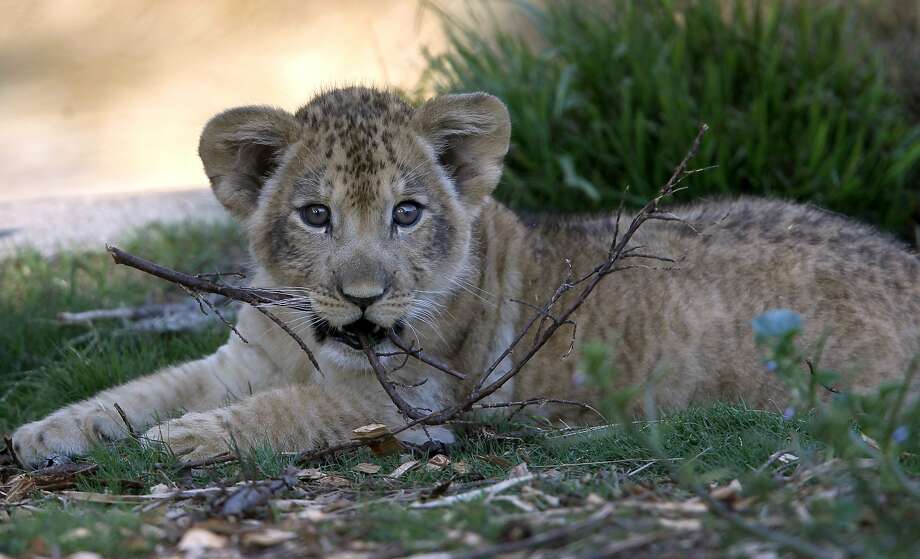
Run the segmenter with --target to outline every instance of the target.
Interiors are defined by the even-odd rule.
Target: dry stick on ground
[[[620,269],[616,265],[633,250],[626,247],[638,229],[648,220],[680,221],[678,217],[659,209],[660,202],[673,194],[677,185],[686,174],[689,162],[697,153],[702,137],[708,129],[708,125],[702,124],[687,153],[658,194],[639,211],[621,235],[619,229],[622,208],[617,214],[616,225],[606,259],[588,274],[573,282],[570,271],[545,305],[539,309],[512,342],[482,374],[476,386],[462,402],[427,414],[409,404],[397,393],[395,384],[389,380],[388,372],[367,342],[366,338],[361,338],[365,353],[382,386],[402,414],[411,420],[391,433],[398,433],[417,425],[440,425],[456,418],[499,389],[519,372],[552,337],[560,327],[572,324],[572,316],[604,278]],[[107,248],[117,263],[127,265],[194,290],[215,293],[256,306],[275,304],[283,307],[288,295],[267,289],[229,287],[172,270],[112,247]],[[502,363],[519,345],[539,321],[539,327],[533,341],[514,366],[490,383],[485,383]],[[299,455],[299,461],[304,462],[370,444],[373,440],[354,441]],[[564,294],[585,283],[574,301],[555,315],[550,312]],[[232,461],[232,456],[223,455],[195,463],[196,467]],[[318,366],[309,350],[291,330],[285,329],[302,347],[318,370]],[[435,359],[422,360],[445,373],[447,368]],[[402,349],[421,361],[422,351],[407,349],[404,343]]]

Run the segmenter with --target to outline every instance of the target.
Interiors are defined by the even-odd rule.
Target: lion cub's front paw
[[[230,448],[230,437],[222,419],[212,413],[189,413],[179,418],[165,422],[151,429],[145,434],[144,439],[148,445],[163,444],[183,462],[190,462],[209,458],[227,452]]]
[[[126,428],[122,425],[114,409],[110,412],[100,406],[83,405],[63,409],[41,420],[24,425],[15,431],[12,438],[13,451],[25,467],[36,468],[62,457],[68,457],[83,454],[96,442],[104,440],[114,440],[125,436]]]

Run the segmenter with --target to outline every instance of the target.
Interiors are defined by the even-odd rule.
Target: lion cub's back
[[[813,346],[823,334],[828,336],[822,364],[849,374],[855,388],[872,387],[885,378],[899,378],[920,346],[920,261],[905,246],[867,226],[835,214],[809,206],[753,199],[704,203],[670,209],[685,222],[648,221],[634,238],[643,253],[675,258],[675,263],[634,258],[622,263],[633,267],[616,273],[600,285],[594,299],[579,310],[577,341],[603,340],[615,347],[624,385],[644,381],[655,368],[670,371],[660,395],[663,404],[681,406],[696,401],[743,398],[751,404],[764,406],[783,396],[781,388],[764,372],[759,351],[754,344],[749,320],[769,308],[789,308],[801,313],[807,323],[802,343]],[[562,280],[560,261],[569,257],[578,273],[587,273],[604,257],[614,229],[613,220],[608,219],[541,223],[531,228],[536,255],[531,264],[529,293],[548,293]],[[577,379],[575,359],[564,364],[545,362],[541,370],[559,370]],[[591,397],[589,391],[583,394],[572,384],[570,395]],[[631,217],[624,216],[619,228],[623,232]],[[546,377],[544,389],[560,379]],[[560,349],[569,340],[559,340]]]

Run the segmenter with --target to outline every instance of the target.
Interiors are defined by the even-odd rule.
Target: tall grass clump
[[[459,18],[440,11],[450,42],[444,53],[430,56],[422,90],[441,92],[485,90],[506,101],[514,124],[512,144],[498,196],[516,209],[561,212],[594,211],[643,202],[654,195],[702,121],[712,128],[698,160],[714,167],[696,179],[694,192],[704,195],[765,195],[812,202],[869,221],[906,237],[910,232],[911,214],[920,208],[920,195],[915,187],[920,177],[920,127],[910,122],[871,45],[862,40],[851,9],[838,3],[701,0],[682,1],[564,0],[536,4],[515,3],[511,16],[479,11]],[[497,20],[520,22],[499,26]]]

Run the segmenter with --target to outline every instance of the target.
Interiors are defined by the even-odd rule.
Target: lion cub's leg
[[[277,451],[308,451],[353,440],[353,429],[373,423],[382,423],[394,429],[406,423],[373,376],[366,378],[355,378],[346,383],[295,385],[265,392],[226,407],[202,413],[190,413],[157,426],[147,432],[146,437],[152,440],[160,440],[184,460],[197,460],[228,451],[234,443],[244,450],[267,446]],[[444,436],[450,440],[439,442],[451,442],[453,439],[449,432]]]
[[[79,455],[86,452],[93,443],[100,440],[111,440],[126,437],[128,430],[114,407],[116,403],[123,409],[133,429],[140,432],[178,411],[213,409],[226,403],[284,383],[284,379],[261,349],[232,339],[214,354],[205,358],[169,368],[102,392],[89,399],[65,407],[43,419],[20,427],[13,435],[14,450],[25,466],[36,467],[55,457]]]

